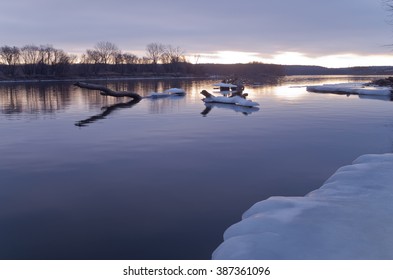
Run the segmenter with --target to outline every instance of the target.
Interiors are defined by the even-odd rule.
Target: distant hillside
[[[283,66],[275,64],[253,63],[242,64],[200,64],[206,72],[212,73],[220,75],[228,75],[235,74],[242,75],[255,74],[256,72],[269,74],[274,75],[283,75]]]
[[[282,65],[258,63],[249,63],[247,64],[202,64],[198,65],[202,69],[201,73],[208,75],[233,76],[247,78],[257,81],[263,81],[270,77],[276,77],[286,75],[393,75],[393,66],[381,66],[359,67],[335,68],[330,68],[318,66],[292,65]]]
[[[393,66],[352,67],[342,68],[329,68],[318,66],[290,65],[267,64],[255,62],[244,64],[193,64],[185,62],[153,65],[149,64],[132,63],[120,64],[84,63],[71,63],[47,64],[39,62],[35,64],[20,64],[10,65],[0,64],[0,80],[56,79],[71,79],[94,78],[145,77],[210,77],[215,76],[220,79],[225,78],[237,78],[252,83],[274,83],[281,77],[287,75],[393,75]]]
[[[329,68],[317,66],[288,65],[283,65],[284,75],[393,75],[393,66],[381,66],[359,67],[335,68]]]
[[[211,76],[232,77],[236,77],[244,80],[245,79],[251,82],[265,82],[263,83],[275,82],[278,77],[285,75],[283,66],[275,64],[253,63],[248,63],[246,64],[199,64],[197,65],[200,69],[199,73],[203,73],[204,75]]]

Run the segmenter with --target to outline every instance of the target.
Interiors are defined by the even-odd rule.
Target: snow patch
[[[222,96],[210,96],[212,97],[207,97],[202,100],[206,103],[217,103],[234,104],[239,106],[243,106],[250,107],[259,106],[259,103],[248,100],[239,96],[228,97]]]
[[[147,98],[151,98],[155,99],[159,98],[163,98],[171,96],[171,94],[170,93],[160,92],[152,92],[147,96],[145,97]]]
[[[218,87],[236,88],[238,86],[233,84],[227,83],[217,83],[212,85]]]
[[[178,95],[185,95],[186,93],[183,89],[179,88],[171,88],[164,91],[164,93],[166,93]]]
[[[212,109],[215,108],[226,109],[231,110],[235,112],[241,113],[245,115],[249,115],[260,110],[259,109],[258,107],[252,107],[238,106],[235,104],[214,103],[205,103],[206,108],[205,109],[201,114],[205,116],[209,114]]]
[[[364,155],[355,160],[352,165],[343,167],[338,170],[326,181],[322,187],[310,193],[304,197],[273,197],[257,203],[244,213],[242,221],[229,227],[224,233],[224,242],[213,252],[213,259],[334,259],[338,260],[347,259],[393,259],[393,153],[382,155]]]
[[[393,88],[389,87],[369,86],[364,84],[358,83],[342,83],[338,84],[328,84],[313,86],[306,86],[307,91],[311,92],[324,93],[333,93],[348,94],[369,95],[388,96],[392,94],[392,89]]]
[[[151,98],[155,99],[159,98],[163,98],[171,96],[182,96],[186,94],[186,93],[183,89],[177,88],[171,88],[169,89],[168,89],[163,92],[152,92],[145,98]]]

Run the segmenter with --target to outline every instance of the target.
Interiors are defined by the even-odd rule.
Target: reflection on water
[[[70,101],[70,96],[71,86],[66,84],[57,84],[53,85],[41,84],[28,84],[24,85],[0,85],[0,113],[5,115],[18,114],[24,113],[34,115],[54,113],[55,111],[64,109]]]
[[[83,120],[76,122],[75,125],[80,127],[85,126],[92,123],[105,118],[107,116],[116,110],[126,108],[130,108],[134,105],[140,102],[140,100],[138,100],[132,99],[131,101],[123,103],[117,103],[110,106],[106,106],[102,108],[103,112],[99,114],[95,115]]]
[[[230,110],[236,112],[242,113],[244,115],[250,115],[251,113],[259,111],[259,108],[257,107],[251,107],[239,106],[234,104],[214,103],[205,103],[205,108],[201,113],[203,116],[207,116],[211,111],[213,108],[217,108],[221,109]]]
[[[84,110],[91,111],[94,115],[82,121],[76,121],[77,126],[81,124],[85,125],[95,120],[103,119],[117,109],[124,108],[129,108],[137,103],[130,102],[128,98],[117,98],[105,96],[101,96],[98,91],[81,90],[75,87],[70,83],[29,83],[27,84],[0,84],[0,113],[5,116],[15,116],[29,118],[33,116],[39,117],[40,115],[51,114],[68,109],[81,112]],[[143,96],[146,96],[152,92],[162,91],[173,86],[183,86],[189,93],[191,98],[195,98],[194,86],[198,81],[189,83],[174,81],[143,80],[141,81],[104,82],[105,85],[117,91],[130,91],[137,92]],[[149,106],[149,113],[158,114],[170,111],[184,104],[184,99],[180,96],[172,96],[163,100],[157,100],[145,101]],[[97,114],[97,111],[104,111]],[[104,83],[100,80],[98,83]]]
[[[349,163],[361,154],[391,152],[393,139],[392,103],[337,95],[307,93],[303,85],[317,83],[330,83],[353,81],[370,81],[370,77],[288,77],[276,85],[246,87],[249,98],[260,104],[260,109],[221,104],[204,104],[199,92],[204,89],[211,91],[216,80],[162,80],[99,81],[110,88],[136,92],[144,96],[173,87],[182,88],[188,93],[184,96],[159,99],[144,99],[136,104],[126,98],[105,97],[96,92],[77,88],[68,83],[0,84],[0,259],[208,259],[221,241],[224,229],[240,220],[241,214],[255,202],[277,195],[294,196],[303,195],[320,186],[339,167]]]
[[[305,90],[305,86],[297,87],[292,86],[288,87],[292,90],[289,91],[287,90],[288,86],[279,86],[274,89],[274,94],[281,99],[293,100],[306,98],[306,95],[309,93]]]
[[[66,109],[77,104],[79,108],[83,108],[98,109],[102,107],[103,110],[110,109],[100,114],[105,116],[112,112],[114,108],[120,108],[129,104],[128,98],[116,98],[98,95],[98,92],[83,90],[76,88],[70,83],[29,83],[25,84],[0,84],[0,113],[5,116],[15,114],[34,115],[49,114]],[[167,89],[173,87],[183,88],[187,93],[187,98],[185,99],[181,96],[173,96],[159,100],[149,100],[149,113],[158,114],[170,111],[189,102],[198,102],[202,98],[198,91],[202,89],[212,89],[213,81],[169,80],[123,80],[118,82],[110,81],[97,81],[117,91],[130,91],[139,93],[143,96],[147,96],[152,92],[162,92]],[[274,93],[278,97],[282,99],[292,100],[308,98],[309,93],[305,91],[305,86],[310,85],[328,83],[351,82],[366,82],[377,78],[378,77],[348,76],[290,76],[280,80],[280,84],[276,86],[269,85],[265,85],[246,87],[245,92],[249,93],[249,98],[252,99],[257,96]],[[235,112],[241,112],[249,114],[258,110],[248,110],[234,106],[230,106],[213,104],[206,107],[206,111],[210,111],[213,107],[225,109],[231,109]],[[359,98],[385,100],[390,102],[390,98],[385,96],[359,96]]]
[[[171,112],[178,111],[183,107],[184,107],[186,100],[185,96],[167,96],[169,97],[155,99],[151,99],[144,101],[149,103],[149,113],[152,114],[159,114]]]

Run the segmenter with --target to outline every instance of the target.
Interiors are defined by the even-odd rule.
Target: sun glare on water
[[[306,94],[307,94],[306,87],[304,86],[278,86],[273,90],[274,96],[275,96],[279,99],[283,100],[292,101],[299,100],[305,98]]]

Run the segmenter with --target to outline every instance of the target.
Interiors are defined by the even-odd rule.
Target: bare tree
[[[138,57],[135,55],[131,53],[124,53],[123,56],[124,63],[129,64],[137,64],[138,62]]]
[[[151,43],[147,45],[146,49],[146,53],[147,57],[151,62],[151,63],[155,65],[158,64],[159,60],[161,59],[162,55],[165,51],[165,47],[163,44],[157,43]]]
[[[117,65],[125,64],[125,60],[123,54],[119,51],[118,53],[114,55],[114,63]]]
[[[185,57],[184,52],[180,47],[175,47],[171,45],[167,45],[161,57],[161,60],[167,72],[179,72],[181,63],[186,61]]]
[[[54,49],[51,58],[51,62],[50,60],[51,65],[54,65],[62,63],[70,63],[70,56],[63,51],[64,50],[58,49]]]
[[[40,45],[38,52],[39,52],[39,63],[49,65],[51,64],[53,53],[56,50],[50,45]]]
[[[54,47],[51,45],[40,45],[38,49],[39,56],[37,72],[40,74],[45,75],[49,75],[50,73],[50,66],[52,63],[53,59],[53,55],[55,51]]]
[[[145,56],[141,57],[143,58],[138,58],[138,64],[149,64],[150,62],[150,58],[149,58]]]
[[[86,52],[85,63],[92,64],[97,64],[101,62],[100,56],[98,52],[99,51],[88,49]]]
[[[51,66],[52,72],[55,76],[62,75],[66,74],[69,69],[70,66],[76,58],[76,56],[71,56],[64,52],[63,50],[59,49],[54,49],[52,55]]]
[[[20,55],[20,51],[18,47],[14,46],[12,47],[5,45],[0,48],[0,57],[3,62],[8,65],[16,65],[19,61]]]
[[[101,70],[107,71],[107,64],[117,64],[121,58],[121,52],[115,44],[108,42],[101,41],[95,45],[94,49],[87,49],[86,54],[82,56],[82,63],[89,64],[95,64],[87,68],[92,68],[94,74],[97,74]]]
[[[195,63],[193,64],[198,64],[199,60],[201,56],[200,54],[196,54],[194,55]]]
[[[35,75],[40,56],[39,53],[39,47],[35,45],[26,45],[21,48],[21,57],[23,61],[25,74],[31,75]]]
[[[119,48],[114,44],[110,42],[106,42],[102,41],[103,42],[98,42],[95,46],[95,50],[98,55],[100,61],[98,62],[105,64],[111,64],[115,63],[115,58],[119,53]]]
[[[16,67],[16,66],[19,62],[20,58],[20,52],[19,48],[15,46],[11,47],[6,45],[7,46],[2,46],[0,49],[0,58],[4,63],[8,65],[9,69],[9,73],[13,76],[15,75]]]
[[[93,50],[90,49],[86,50],[86,56],[84,56],[84,61],[82,62],[88,64],[87,67],[87,72],[89,73],[94,72],[92,73],[97,74],[99,70],[100,56],[97,50]]]
[[[179,47],[175,47],[171,45],[167,45],[165,48],[165,52],[164,52],[163,56],[166,57],[166,63],[174,63],[185,62],[185,57],[184,53],[186,52]]]
[[[39,47],[35,45],[25,45],[25,46],[21,48],[21,55],[23,60],[25,64],[34,64],[38,63],[39,59]]]

